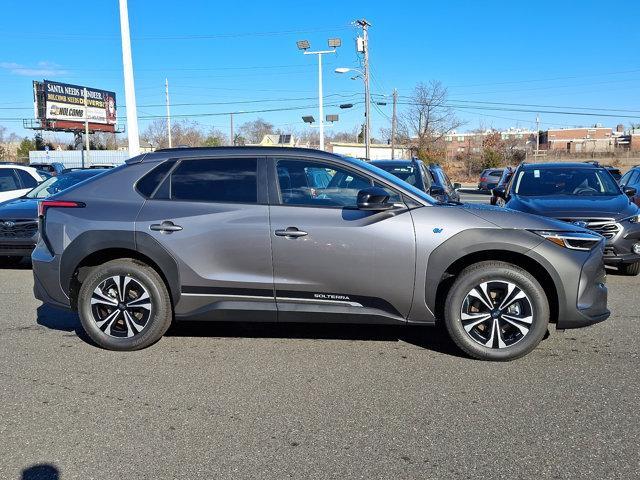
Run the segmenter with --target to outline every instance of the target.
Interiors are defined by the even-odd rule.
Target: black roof
[[[402,160],[373,160],[369,162],[371,164],[377,166],[408,166],[414,163],[414,160],[408,160],[404,159]]]

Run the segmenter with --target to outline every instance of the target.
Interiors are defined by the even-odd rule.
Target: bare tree
[[[416,86],[409,102],[409,106],[400,116],[398,135],[398,140],[405,138],[411,138],[419,157],[425,160],[441,160],[444,156],[443,138],[464,124],[457,118],[452,107],[448,105],[448,90],[438,81],[431,81],[427,84],[420,83]]]
[[[274,133],[274,125],[261,118],[243,123],[238,129],[241,135],[247,143],[258,143],[262,141],[265,135]]]
[[[203,146],[211,146],[209,147],[226,145],[228,142],[228,138],[220,129],[212,128],[207,134],[203,141]]]
[[[205,138],[200,125],[196,122],[187,119],[172,123],[172,143],[174,146],[183,145],[195,147],[196,146],[202,146]],[[168,148],[167,124],[165,119],[157,119],[150,123],[141,135],[142,139],[156,148]]]

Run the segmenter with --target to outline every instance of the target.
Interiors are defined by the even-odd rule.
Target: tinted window
[[[186,160],[180,163],[171,175],[171,199],[180,200],[214,202],[257,203],[257,159],[238,159],[220,159]]]
[[[17,178],[14,173],[14,169],[0,169],[0,192],[3,192],[15,190],[19,190],[20,188]]]
[[[37,198],[39,199],[46,198],[69,188],[97,174],[97,172],[82,171],[82,172],[67,174],[62,174],[55,177],[51,177],[26,194],[26,198]]]
[[[627,185],[631,182],[629,180],[634,172],[632,171],[628,171],[620,180],[620,184],[623,185]]]
[[[139,193],[146,197],[150,197],[156,188],[171,168],[175,162],[173,161],[167,161],[157,166],[145,175],[137,182],[136,187]]]
[[[326,206],[345,207],[343,206],[357,206],[357,195],[359,191],[372,185],[370,179],[343,168],[324,163],[293,160],[280,160],[277,164],[278,182],[282,203],[287,205]]]
[[[628,183],[630,185],[634,185],[638,183],[640,175],[640,171],[636,170],[634,170]]]
[[[418,180],[419,172],[417,166],[413,165],[400,165],[396,166],[392,165],[376,165],[380,168],[394,175],[404,181],[414,186],[418,185]]]
[[[24,189],[25,188],[33,188],[37,186],[38,185],[38,181],[32,176],[27,172],[23,170],[18,169],[16,170],[21,180]]]

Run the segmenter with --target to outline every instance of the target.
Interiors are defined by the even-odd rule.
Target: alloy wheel
[[[141,333],[148,324],[152,311],[151,299],[148,291],[140,282],[129,276],[119,275],[110,277],[103,281],[95,288],[91,297],[91,307],[93,318],[98,329],[110,336],[120,338],[129,338]]]
[[[526,293],[514,283],[502,280],[482,282],[470,290],[463,301],[461,309],[461,321],[465,331],[474,341],[486,347],[500,349],[509,347],[521,341],[529,332],[532,327],[534,313],[532,303]]]

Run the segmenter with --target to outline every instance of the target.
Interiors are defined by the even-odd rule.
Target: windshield
[[[342,157],[352,164],[357,166],[365,170],[373,173],[385,179],[390,184],[410,192],[417,197],[422,199],[425,201],[433,204],[438,203],[437,200],[414,186],[405,182],[399,181],[398,177],[378,167],[361,160],[349,157]]]
[[[621,191],[609,173],[603,169],[573,168],[533,168],[519,171],[514,191],[518,195],[535,196],[568,195],[594,196],[619,195]]]
[[[377,167],[390,173],[404,181],[414,186],[418,185],[417,184],[418,174],[416,166],[410,165],[400,166],[388,165],[376,165]]]
[[[43,199],[60,192],[94,175],[62,175],[49,178],[26,194],[25,197],[28,198]]]

